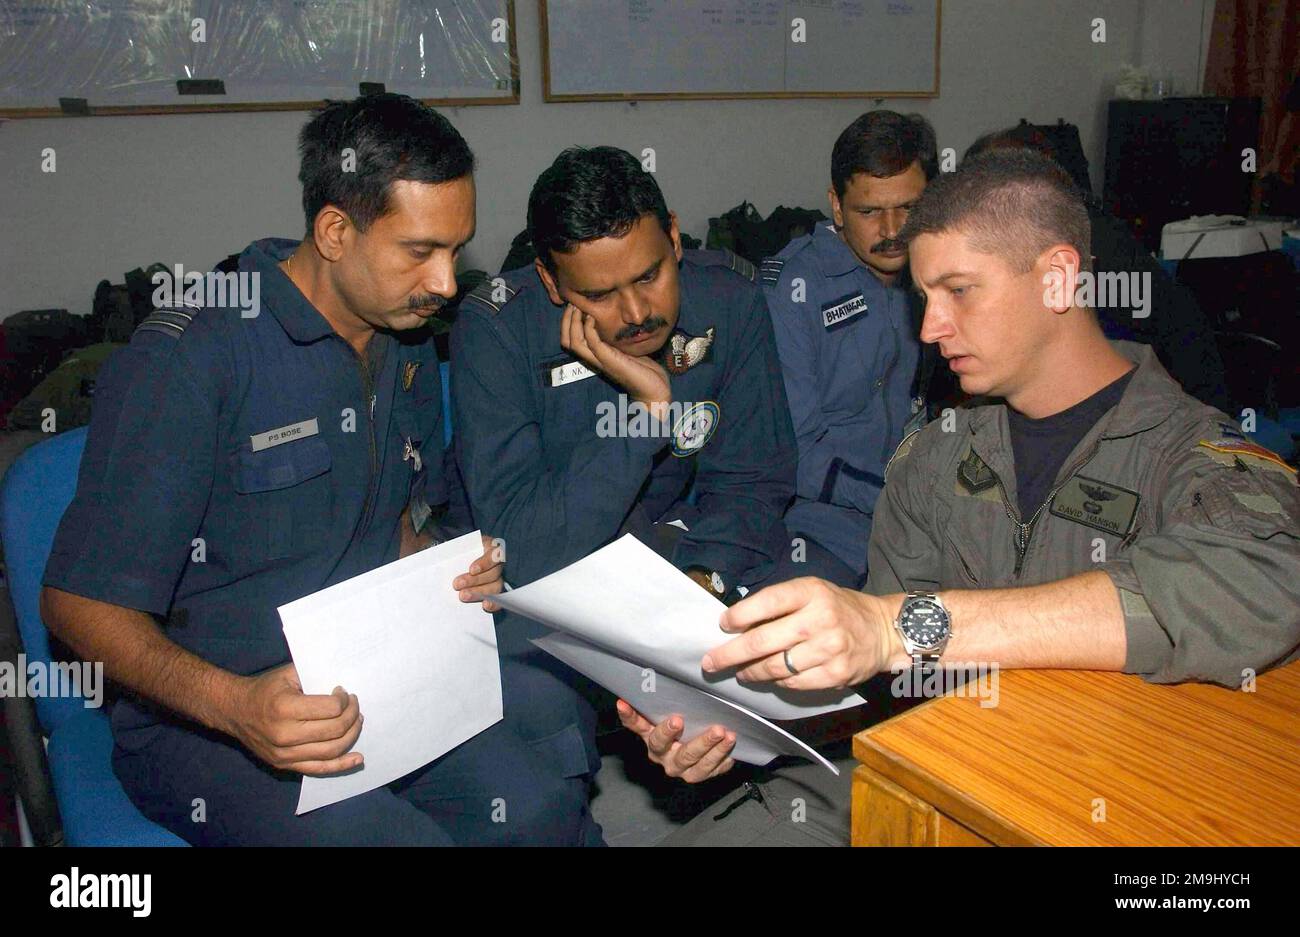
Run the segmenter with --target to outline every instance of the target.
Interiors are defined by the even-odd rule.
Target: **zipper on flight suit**
[[[1027,523],[1022,523],[1017,512],[1012,507],[1001,478],[996,476],[1006,513],[1016,526],[1015,538],[1016,558],[1014,574],[1017,579],[1021,576],[1029,542],[1038,519],[1042,512],[1060,490],[1096,453],[1100,445],[1100,437],[1085,455],[1072,465],[1061,482],[1052,488],[1044,501],[1035,511]]]
[[[722,820],[748,801],[752,799],[766,808],[766,799],[757,783],[751,780],[746,780],[743,786],[744,794],[729,805],[720,813],[714,816],[715,821]]]

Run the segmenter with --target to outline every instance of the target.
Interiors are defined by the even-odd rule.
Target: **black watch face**
[[[934,647],[941,643],[948,633],[948,617],[944,610],[934,601],[926,599],[914,600],[909,606],[902,620],[903,631],[914,644],[925,648]]]

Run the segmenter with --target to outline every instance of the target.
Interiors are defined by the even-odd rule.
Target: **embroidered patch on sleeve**
[[[1224,455],[1243,456],[1266,463],[1257,467],[1275,470],[1279,468],[1295,476],[1297,470],[1289,465],[1278,455],[1270,450],[1249,441],[1221,438],[1213,441],[1200,440],[1197,445]]]

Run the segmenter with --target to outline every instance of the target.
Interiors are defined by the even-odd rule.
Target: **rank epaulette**
[[[194,314],[202,308],[185,302],[169,306],[155,307],[136,327],[135,332],[150,331],[157,331],[178,339],[193,320]]]
[[[684,258],[702,266],[719,266],[726,267],[752,282],[756,281],[757,271],[751,262],[727,248],[716,248],[712,249],[691,249],[684,252]]]
[[[738,273],[752,282],[755,282],[757,273],[755,266],[748,260],[730,250],[726,250],[729,264],[732,270]]]
[[[761,282],[766,285],[775,286],[779,281],[785,261],[782,259],[773,257],[763,259],[760,265],[760,271]]]
[[[498,277],[485,280],[466,295],[464,302],[471,302],[491,314],[495,315],[513,298],[517,291],[506,284],[504,279]]]

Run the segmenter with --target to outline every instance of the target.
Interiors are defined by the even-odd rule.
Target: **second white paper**
[[[741,684],[730,673],[706,675],[699,666],[704,653],[735,636],[723,633],[717,625],[725,606],[631,534],[627,535],[567,567],[531,583],[493,597],[498,604],[556,630],[572,634],[622,658],[650,668],[773,720],[792,720],[837,711],[866,703],[852,690],[792,691],[770,684]]]
[[[536,645],[617,695],[652,722],[657,723],[674,714],[682,715],[684,723],[681,740],[690,740],[714,724],[736,732],[736,743],[730,755],[738,761],[763,766],[781,754],[797,756],[820,763],[836,775],[840,771],[812,748],[788,732],[742,707],[709,693],[627,661],[570,635],[553,632],[531,640]]]

